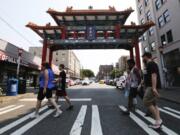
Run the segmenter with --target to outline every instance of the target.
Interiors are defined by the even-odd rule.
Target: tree
[[[88,69],[81,69],[81,76],[82,78],[86,77],[91,78],[89,77],[94,77],[94,72],[92,70]]]
[[[121,71],[118,69],[113,69],[110,74],[111,78],[114,78],[119,77],[123,75],[123,71]]]

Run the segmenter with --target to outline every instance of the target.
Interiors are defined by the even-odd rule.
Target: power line
[[[22,34],[17,30],[10,24],[2,17],[0,15],[0,20],[5,23],[8,27],[14,31],[22,38],[27,42],[32,45],[34,44],[29,40]]]

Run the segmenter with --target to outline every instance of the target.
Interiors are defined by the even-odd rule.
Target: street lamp
[[[20,66],[21,58],[23,51],[23,49],[19,48],[18,50],[18,54],[17,67],[17,78],[19,78],[19,72]]]

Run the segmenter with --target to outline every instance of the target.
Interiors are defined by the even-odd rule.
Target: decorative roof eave
[[[109,15],[113,15],[117,16],[122,15],[125,17],[123,18],[122,19],[124,24],[125,22],[131,13],[135,11],[131,8],[131,7],[123,11],[116,11],[114,7],[110,7],[109,10],[92,10],[94,9],[86,10],[72,10],[72,6],[71,8],[67,8],[66,12],[60,12],[50,8],[49,10],[48,8],[47,14],[48,12],[58,25],[62,25],[59,21],[57,17],[58,16],[74,16],[72,17],[79,16],[87,16],[91,15],[89,16],[93,15],[91,16],[103,15],[107,16]]]
[[[128,29],[132,28],[139,29],[146,28],[146,30],[153,26],[155,26],[155,23],[153,21],[149,21],[149,22],[144,23],[146,24],[136,25],[136,24],[132,22],[131,25],[124,25],[120,27],[123,28],[128,28],[126,29],[130,28]]]
[[[116,11],[114,7],[110,7],[109,10],[97,10],[99,9],[95,10],[94,9],[86,10],[73,10],[72,7],[68,8],[67,6],[66,12],[60,12],[53,9],[49,8],[47,12],[48,13],[51,15],[102,15],[106,14],[104,15],[115,14],[113,15],[125,14],[129,15],[131,13],[135,11],[131,8],[131,7],[123,11]]]

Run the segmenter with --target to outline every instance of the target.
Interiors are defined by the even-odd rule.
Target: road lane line
[[[93,105],[92,108],[92,115],[91,130],[91,135],[103,135],[102,130],[102,129],[100,121],[99,111],[97,105]]]
[[[92,99],[90,98],[71,98],[70,101],[92,101]],[[33,101],[37,101],[37,99],[35,98],[24,98],[26,99],[21,99],[18,101],[24,101],[28,102],[29,100],[29,102]],[[59,101],[65,101],[65,99],[59,99]],[[48,101],[46,100],[48,99],[44,100],[42,101]]]
[[[165,110],[161,108],[159,108],[160,111],[170,115],[178,119],[180,119],[180,116],[177,115],[171,112]]]
[[[15,107],[14,107],[4,111],[0,112],[0,115],[7,113],[20,108],[24,106],[25,105],[20,105]]]
[[[39,115],[41,116],[37,118],[28,123],[17,130],[10,134],[11,135],[21,135],[31,128],[37,124],[49,115],[55,111],[56,110],[50,110],[46,112],[41,115]]]
[[[83,126],[86,114],[87,109],[87,105],[83,105],[81,108],[81,109],[74,123],[70,132],[70,135],[81,135],[81,131]]]
[[[166,127],[167,126],[162,125],[161,129],[163,129],[161,130],[169,135],[179,135],[177,133]],[[145,113],[144,113],[141,111],[137,109],[136,112],[144,118],[153,124],[155,123],[155,120],[149,117],[145,117]]]
[[[0,134],[2,134],[7,131],[18,125],[27,120],[30,118],[32,117],[30,116],[33,116],[35,112],[31,112],[33,113],[28,114],[21,118],[5,126],[1,128],[0,129]],[[41,112],[48,108],[49,107],[45,106],[41,108],[39,112]]]
[[[147,124],[145,123],[133,113],[131,111],[129,117],[135,122],[146,132],[150,135],[159,135],[159,133],[155,132],[153,129],[149,128]],[[127,111],[127,109],[123,106],[119,106],[119,108],[123,111]]]
[[[164,107],[164,109],[165,109],[178,114],[180,115],[180,111],[178,111],[174,109],[168,107]]]
[[[15,105],[10,105],[2,108],[0,108],[0,111],[3,111],[10,108],[15,107]]]

